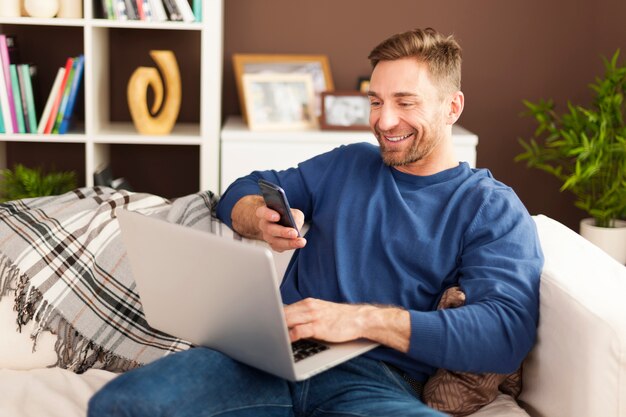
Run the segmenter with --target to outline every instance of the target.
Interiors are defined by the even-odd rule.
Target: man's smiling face
[[[421,62],[414,58],[405,58],[392,61],[379,61],[372,73],[369,93],[371,109],[370,116],[370,126],[378,140],[383,161],[404,171],[428,158],[436,147],[445,137],[450,103],[440,86],[433,80],[425,63]]]

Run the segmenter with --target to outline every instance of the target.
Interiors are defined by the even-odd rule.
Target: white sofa
[[[546,260],[541,283],[540,325],[537,344],[524,365],[524,385],[519,406],[509,397],[502,395],[494,402],[476,413],[475,417],[498,416],[588,417],[626,417],[626,302],[626,268],[561,224],[544,216],[535,216]],[[104,371],[90,370],[80,376],[58,368],[45,368],[49,364],[54,363],[53,336],[46,333],[39,341],[36,352],[32,353],[27,328],[22,334],[15,332],[15,313],[11,311],[10,303],[0,302],[0,417],[76,417],[85,415],[87,402],[92,394],[116,374]],[[276,255],[277,269],[284,270],[290,254]]]

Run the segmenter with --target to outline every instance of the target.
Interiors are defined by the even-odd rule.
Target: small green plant
[[[52,172],[44,175],[40,169],[31,169],[17,163],[13,170],[5,169],[0,171],[0,202],[33,197],[54,195],[61,194],[76,188],[76,176],[75,172]]]
[[[597,77],[595,83],[588,85],[596,94],[589,109],[568,102],[567,106],[569,111],[561,115],[557,114],[552,100],[533,103],[525,100],[524,104],[528,110],[525,114],[534,117],[538,125],[533,138],[527,140],[519,139],[524,152],[516,156],[515,161],[526,161],[528,167],[538,168],[556,177],[563,182],[561,191],[571,191],[576,197],[575,205],[588,213],[599,227],[612,227],[615,220],[626,213],[626,127],[624,123],[624,94],[626,90],[626,66],[617,66],[619,50],[617,50],[611,59],[602,58],[605,66],[604,78]]]

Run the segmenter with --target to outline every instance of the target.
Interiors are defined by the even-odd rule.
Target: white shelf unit
[[[280,170],[295,167],[298,163],[314,156],[331,150],[341,145],[360,142],[366,142],[377,144],[376,139],[370,131],[335,131],[315,129],[294,131],[251,131],[243,121],[241,117],[231,116],[227,120],[221,134],[221,158],[220,193],[224,192],[230,183],[254,170],[276,169]],[[478,136],[458,125],[453,125],[452,138],[457,156],[460,161],[467,161],[472,168],[476,166],[476,149],[478,142]]]
[[[83,0],[84,19],[45,19],[25,17],[15,18],[0,18],[0,33],[5,33],[4,27],[19,28],[22,34],[31,30],[44,31],[59,28],[73,28],[78,31],[82,30],[82,51],[85,57],[84,84],[84,125],[63,135],[13,134],[0,134],[0,168],[7,167],[7,143],[18,142],[35,144],[54,143],[84,144],[84,183],[88,186],[93,185],[93,172],[102,165],[110,162],[112,145],[156,145],[166,147],[170,145],[194,146],[198,148],[199,190],[217,190],[219,185],[219,144],[221,121],[221,98],[223,55],[223,0],[202,0],[202,22],[185,23],[175,22],[118,21],[98,18],[93,8],[102,0]],[[111,120],[110,109],[111,84],[110,75],[112,63],[109,51],[119,45],[111,44],[112,33],[118,30],[133,32],[127,40],[130,44],[139,37],[151,37],[158,31],[188,31],[196,33],[199,38],[199,50],[190,52],[199,56],[200,68],[198,121],[190,123],[177,123],[170,135],[162,136],[139,135],[131,122],[117,122]],[[187,79],[178,56],[183,90]],[[39,48],[54,48],[54,42],[44,41],[39,43]],[[149,50],[137,50],[137,54],[149,55]],[[43,102],[50,92],[41,90]],[[67,56],[58,56],[59,67]],[[123,88],[126,96],[126,84],[113,88]],[[128,105],[125,101],[114,105]]]

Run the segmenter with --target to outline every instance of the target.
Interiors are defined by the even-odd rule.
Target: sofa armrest
[[[545,257],[540,289],[540,314],[537,343],[524,365],[524,386],[520,400],[531,415],[550,417],[587,417],[592,416],[617,417],[626,415],[626,302],[626,268],[576,233],[559,223],[545,216],[534,216]]]

